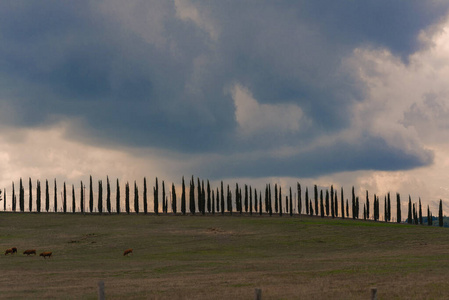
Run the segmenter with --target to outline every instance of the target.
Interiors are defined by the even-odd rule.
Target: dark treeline
[[[274,215],[305,215],[336,218],[348,218],[359,219],[361,213],[364,220],[392,222],[403,222],[401,210],[402,206],[400,194],[396,193],[396,215],[392,217],[390,193],[384,196],[382,204],[379,195],[374,194],[371,199],[367,189],[364,203],[356,193],[353,185],[350,200],[346,197],[342,186],[339,194],[332,184],[329,188],[320,188],[316,185],[313,186],[313,198],[309,194],[309,187],[303,188],[298,181],[295,193],[290,186],[283,199],[282,187],[277,184],[266,184],[263,191],[246,184],[243,186],[236,182],[234,190],[228,183],[226,189],[223,181],[214,189],[208,180],[195,179],[192,174],[190,181],[187,200],[184,176],[178,192],[173,182],[166,194],[165,181],[161,181],[161,190],[159,190],[159,181],[156,176],[153,191],[153,198],[148,197],[147,180],[143,178],[143,185],[142,198],[139,197],[139,183],[134,180],[133,204],[131,210],[129,181],[125,183],[124,204],[122,200],[120,181],[116,179],[115,194],[115,199],[112,199],[110,179],[106,176],[106,198],[103,197],[103,181],[98,179],[98,189],[94,191],[93,177],[89,176],[89,196],[86,200],[86,187],[81,180],[79,189],[72,184],[71,195],[71,201],[67,202],[67,191],[66,182],[63,182],[62,191],[58,198],[58,190],[56,178],[53,185],[53,205],[50,204],[50,188],[48,180],[45,181],[45,204],[41,203],[41,185],[39,179],[34,186],[32,179],[28,179],[28,203],[25,202],[25,188],[21,177],[19,181],[18,200],[17,202],[15,184],[13,181],[11,193],[7,198],[6,189],[0,192],[0,201],[3,201],[3,211],[22,212],[47,212],[78,213],[122,213],[122,204],[126,213],[140,213],[142,208],[145,215],[152,212],[157,215],[161,212],[184,215],[189,214],[243,214]],[[427,217],[423,217],[421,199],[414,203],[409,194],[406,224],[424,224],[433,225],[434,216],[427,205]],[[444,226],[442,200],[439,200],[438,226]],[[176,195],[180,192],[181,196]]]

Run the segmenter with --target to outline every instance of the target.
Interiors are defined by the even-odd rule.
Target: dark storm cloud
[[[92,143],[123,144],[142,147],[149,146],[193,153],[220,153],[228,155],[265,148],[312,143],[324,134],[337,133],[351,125],[351,105],[364,99],[365,87],[343,63],[356,47],[365,46],[385,48],[404,58],[425,46],[417,38],[420,31],[438,23],[446,15],[449,3],[428,1],[281,1],[277,2],[245,1],[228,2],[192,1],[200,14],[208,15],[208,20],[216,31],[216,37],[193,21],[179,18],[175,2],[165,1],[103,2],[16,1],[0,3],[0,109],[12,108],[15,116],[0,120],[18,126],[37,126],[68,117],[81,118],[83,126],[79,135],[87,135]],[[308,130],[268,136],[248,137],[249,143],[238,137],[234,100],[229,90],[236,83],[248,88],[260,104],[294,104],[300,107],[312,124]],[[326,152],[314,151],[306,155],[299,152],[295,159],[298,164],[307,165],[307,161],[329,160],[321,169],[320,173],[371,168],[400,169],[426,164],[430,160],[406,155],[401,159],[400,151],[387,146],[367,152],[360,148],[357,141],[355,147],[347,147],[348,156],[361,157],[341,166],[333,162],[335,146]],[[281,172],[282,167],[289,163],[266,157],[267,165],[263,174],[270,175],[270,167],[278,175],[316,174],[317,167],[302,168],[310,172]],[[397,163],[379,163],[382,157],[397,158]],[[236,169],[225,174],[236,174]]]

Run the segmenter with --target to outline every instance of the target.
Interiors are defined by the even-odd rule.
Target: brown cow
[[[11,254],[17,253],[17,248],[15,247],[11,247],[13,248],[7,249],[6,248],[5,255],[9,254],[13,255]]]
[[[27,249],[29,250],[25,250],[23,253],[24,255],[26,254],[28,256],[32,254],[36,255],[36,250],[34,249]]]
[[[39,254],[41,255],[39,256],[41,256],[45,259],[47,257],[51,258],[52,254],[52,252],[43,252]]]
[[[126,256],[130,255],[128,254],[133,254],[133,249],[131,248],[126,250],[125,250],[123,255]]]

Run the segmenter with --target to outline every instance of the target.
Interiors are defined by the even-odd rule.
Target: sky
[[[449,210],[449,100],[449,2],[444,0],[411,0],[217,1],[196,0],[122,1],[18,1],[0,1],[0,186],[9,191],[12,183],[22,178],[58,180],[76,184],[92,175],[95,179],[117,178],[123,181],[142,181],[144,176],[153,183],[155,177],[180,186],[182,176],[209,179],[216,184],[222,180],[230,184],[237,182],[264,188],[265,183],[277,183],[284,187],[295,186],[298,181],[304,186],[344,187],[348,192],[353,185],[363,200],[365,189],[382,197],[388,192],[401,194],[405,201],[409,194],[416,203],[419,198],[436,213],[439,199],[443,199],[444,209]]]

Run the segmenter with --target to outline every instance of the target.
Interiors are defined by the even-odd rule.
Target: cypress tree
[[[344,194],[343,187],[341,187],[341,211],[342,219],[346,218],[345,217],[345,211],[344,198]]]
[[[306,187],[305,196],[305,201],[306,215],[309,215],[309,200],[308,191],[308,187]]]
[[[193,175],[190,182],[189,205],[190,212],[191,214],[195,214],[195,210],[194,193],[194,182]]]
[[[335,217],[334,202],[333,189],[331,189],[330,199],[331,213],[331,217],[333,218]]]
[[[67,201],[66,188],[66,184],[64,181],[63,188],[63,213],[66,213],[67,211]]]
[[[94,203],[93,198],[93,187],[92,176],[90,176],[90,180],[89,195],[89,209],[91,214],[93,211],[93,205],[94,207],[93,201]]]
[[[172,183],[172,213],[175,214],[177,213],[177,205],[176,192],[174,183]]]
[[[4,207],[4,211],[6,211],[6,205],[7,207],[6,202],[7,199],[6,194],[6,189],[4,189],[3,194],[4,200],[3,205],[4,203],[3,209]]]
[[[84,182],[80,181],[80,209],[81,213],[84,213],[84,196],[83,183]]]
[[[211,213],[212,207],[211,190],[209,180],[207,180],[207,209],[208,213]]]
[[[254,200],[255,209],[256,214],[258,211],[258,204],[257,191],[255,187],[254,192],[254,196],[255,202]]]
[[[298,214],[301,215],[302,211],[302,207],[301,190],[301,186],[298,182],[297,184],[297,192],[298,208]]]
[[[335,199],[334,201],[335,205],[335,217],[339,218],[338,217],[338,199],[336,191],[334,195]]]
[[[330,205],[329,196],[329,191],[326,189],[325,207],[326,211],[326,216],[329,216],[329,209]]]
[[[120,214],[121,210],[120,203],[120,187],[119,180],[117,177],[116,184],[116,210],[117,214]]]
[[[19,197],[19,206],[20,212],[24,212],[24,188],[22,182],[22,178],[20,178],[20,182]]]
[[[292,191],[290,186],[289,190],[290,202],[290,206],[289,211],[291,217],[293,214],[293,206],[292,195]]]
[[[388,222],[392,221],[391,220],[391,204],[390,197],[390,193],[388,193],[387,200],[388,217]]]
[[[72,183],[72,213],[75,213],[76,212],[76,208],[75,193],[74,185]]]
[[[29,178],[29,210],[31,213],[32,209],[32,185],[31,178]]]
[[[204,184],[204,180],[202,180],[201,183],[201,211],[202,215],[205,215],[206,209],[206,194]]]
[[[220,196],[219,189],[217,186],[216,193],[216,211],[219,212],[220,212]]]
[[[366,219],[366,212],[367,214],[366,208],[366,204],[364,204],[363,215],[365,221]]]
[[[370,216],[370,209],[369,194],[367,189],[366,191],[366,211],[367,217],[369,220]]]
[[[37,185],[36,202],[36,207],[37,205],[36,209],[38,213],[39,212],[41,211],[41,187],[40,182],[41,181],[37,180]]]
[[[286,194],[285,208],[285,212],[288,213],[289,211],[288,197]]]
[[[12,193],[11,208],[11,209],[14,213],[16,209],[16,200],[15,193],[14,182],[12,182]]]
[[[197,178],[197,196],[198,200],[197,198],[198,205],[197,205],[199,212],[202,212],[202,193],[200,180],[201,179]]]
[[[356,207],[356,201],[354,187],[353,185],[352,190],[352,209],[353,219],[357,218],[356,217],[355,213]]]
[[[275,184],[275,192],[274,190],[275,194],[275,213],[278,213],[279,210],[278,197],[277,184]]]
[[[281,186],[279,186],[279,213],[281,217],[283,212],[282,209],[282,203],[281,198],[282,200],[282,195]]]
[[[262,214],[262,196],[260,191],[259,194],[259,209],[260,207],[259,212],[260,217]]]
[[[110,184],[108,176],[107,177],[107,195],[106,200],[107,210],[110,215],[111,212],[111,195]]]
[[[245,211],[247,214],[248,210],[248,187],[246,183],[245,185],[245,200],[244,198]]]
[[[314,191],[315,207],[315,214],[318,215],[318,191],[316,183],[314,186]]]
[[[144,210],[144,214],[147,214],[148,213],[148,209],[147,194],[147,186],[146,179],[144,176],[144,180],[143,183],[144,185],[143,190],[144,188],[143,193],[143,202]]]
[[[57,212],[57,206],[58,208],[57,201],[57,183],[55,178],[54,183],[54,212]]]
[[[312,200],[310,200],[310,206],[309,204],[310,210],[310,215],[313,216],[314,214],[312,202]]]
[[[182,187],[181,204],[181,211],[182,215],[185,215],[186,213],[186,203],[185,190],[185,186],[184,175],[182,178]]]
[[[271,184],[268,184],[268,194],[269,210],[269,214],[271,217],[273,212],[272,209],[272,205],[271,190]]]
[[[137,215],[139,212],[139,196],[138,189],[136,181],[134,183],[134,210]]]
[[[401,221],[401,208],[400,197],[399,193],[396,194],[397,198],[397,223],[400,223]]]
[[[388,217],[387,202],[387,198],[385,195],[384,200],[384,216],[385,222],[388,222]]]
[[[233,211],[232,202],[232,194],[230,190],[229,183],[227,186],[227,205],[228,213],[229,211],[232,216],[232,209]]]
[[[46,178],[46,199],[45,197],[46,201],[46,212],[50,211],[49,210],[50,205],[49,188],[48,180]]]
[[[413,203],[413,216],[414,224],[417,225],[418,223],[418,215],[416,210],[415,203]]]
[[[250,185],[249,190],[249,205],[250,215],[252,215],[253,210],[252,195],[252,188]]]
[[[154,191],[154,212],[157,216],[159,211],[159,207],[158,194],[159,196],[158,187],[158,179],[156,176]],[[192,175],[192,179],[193,181],[193,177]]]
[[[422,225],[423,225],[423,221],[422,210],[421,201],[419,197],[419,224]]]
[[[427,222],[428,226],[431,226],[432,224],[432,220],[430,210],[428,205],[427,210]]]
[[[408,212],[408,216],[407,221],[408,224],[412,224],[412,209],[411,198],[409,194]]]
[[[129,182],[127,182],[125,186],[125,209],[127,214],[131,213],[130,212],[130,204],[129,200],[130,202],[129,195]]]
[[[323,192],[324,191],[320,190],[320,214],[323,219],[324,215],[324,207],[323,203],[324,205],[323,200],[324,202],[323,197]]]
[[[164,206],[163,212],[166,213],[167,213],[168,208],[167,207],[166,195],[165,188],[165,183],[163,179],[162,181],[162,199],[164,203],[163,208]]]
[[[223,181],[221,183],[221,192],[220,190],[221,194],[220,201],[221,214],[224,215],[224,196]]]
[[[211,193],[211,205],[212,213],[214,216],[215,212],[215,199],[214,190],[212,190]]]
[[[443,227],[443,214],[442,201],[440,198],[439,207],[439,227]]]
[[[98,204],[97,202],[98,211],[101,215],[103,211],[103,199],[102,197],[103,193],[102,184],[102,180],[99,180],[98,183]]]

